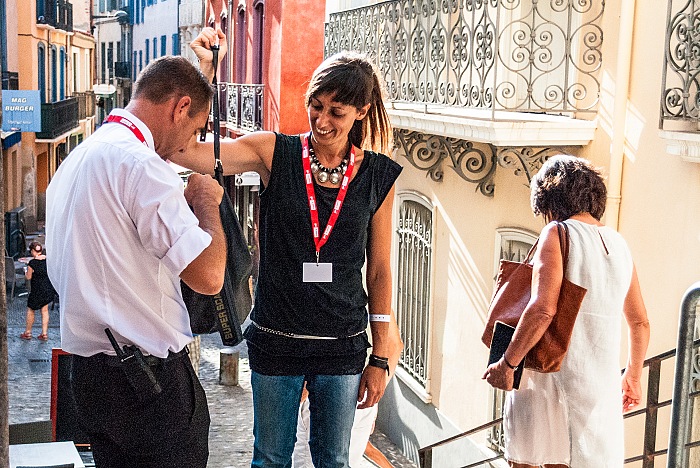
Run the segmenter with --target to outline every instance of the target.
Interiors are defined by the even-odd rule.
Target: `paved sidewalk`
[[[199,375],[208,398],[211,420],[209,443],[210,455],[208,466],[212,468],[249,468],[252,456],[252,400],[247,353],[244,342],[236,348],[240,351],[239,386],[223,386],[218,384],[221,342],[217,335],[202,336]],[[50,312],[49,342],[43,342],[35,338],[40,332],[40,312],[36,315],[32,341],[25,341],[18,337],[24,330],[26,303],[26,297],[16,297],[12,304],[8,304],[9,404],[9,423],[29,422],[50,419],[50,398],[51,348],[60,346],[58,308]],[[386,455],[396,468],[415,468],[383,434],[373,434],[372,442]],[[375,467],[372,463],[366,461],[360,468]]]

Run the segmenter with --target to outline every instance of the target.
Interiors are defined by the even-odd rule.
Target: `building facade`
[[[679,338],[680,306],[685,290],[700,278],[700,221],[697,216],[700,200],[700,172],[695,49],[699,46],[687,22],[698,15],[698,2],[604,1],[449,1],[445,2],[328,0],[324,54],[350,49],[369,54],[387,83],[387,104],[394,129],[395,159],[405,167],[397,183],[393,250],[394,302],[405,347],[397,374],[381,403],[377,426],[416,461],[421,448],[498,418],[503,397],[481,379],[489,353],[480,340],[500,258],[521,260],[543,227],[542,219],[534,219],[529,203],[529,180],[547,157],[560,152],[584,157],[605,169],[610,199],[603,222],[623,233],[633,253],[650,318],[652,334],[648,358],[675,348]],[[502,452],[501,432],[498,425],[432,451],[432,467],[463,466]],[[650,439],[652,449],[644,448],[644,415],[626,420],[626,455],[629,459],[668,447],[669,421],[665,413]],[[655,385],[661,387],[659,401],[672,393],[674,359],[664,361],[659,382],[644,385],[645,399]],[[698,440],[699,415],[695,409],[694,440]],[[659,21],[661,12],[669,11],[666,23]],[[657,453],[657,467],[666,461]]]
[[[179,55],[181,51],[180,46],[179,26],[178,19],[179,4],[178,0],[143,0],[134,2],[133,38],[131,58],[133,65],[134,74],[133,78],[147,65],[153,60],[164,55]]]
[[[11,19],[17,18],[17,0],[1,0],[0,5],[0,59],[0,68],[2,72],[2,90],[19,90],[19,53],[17,45],[18,36],[17,31],[17,23]],[[4,177],[2,187],[6,210],[19,209],[22,205],[22,175],[21,132],[2,132],[2,160]]]
[[[181,0],[179,3],[179,24],[180,50],[179,54],[187,58],[194,63],[198,62],[196,56],[190,48],[190,44],[198,35],[204,26],[204,18],[205,2],[201,0]]]
[[[25,230],[35,230],[38,222],[44,219],[45,190],[60,161],[83,139],[91,133],[94,127],[94,98],[92,94],[94,43],[90,29],[91,2],[87,0],[34,0],[27,2],[3,0],[4,16],[1,23],[3,38],[3,89],[39,90],[41,102],[41,132],[25,132],[21,133],[21,141],[3,149],[4,175],[3,186],[6,198],[6,209],[22,211]]]

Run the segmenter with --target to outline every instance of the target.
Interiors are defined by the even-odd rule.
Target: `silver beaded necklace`
[[[319,183],[329,182],[334,185],[339,185],[343,175],[346,173],[349,161],[349,157],[347,155],[336,168],[327,168],[320,162],[315,154],[313,147],[309,143],[309,151],[310,167],[312,172],[316,177]]]

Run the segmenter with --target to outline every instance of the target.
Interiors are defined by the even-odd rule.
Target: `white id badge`
[[[332,263],[327,263],[305,262],[303,265],[303,282],[332,282]]]

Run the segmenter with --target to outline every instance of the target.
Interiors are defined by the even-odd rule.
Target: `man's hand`
[[[213,79],[213,54],[210,48],[214,45],[219,45],[218,59],[220,64],[227,51],[227,47],[226,36],[219,28],[215,29],[210,27],[205,27],[190,45],[191,48],[195,53],[200,62],[200,69],[209,79]]]
[[[199,222],[199,227],[209,234],[212,239],[210,244],[181,272],[180,277],[191,289],[202,294],[213,295],[219,293],[223,287],[226,262],[226,238],[224,234],[219,211],[219,206],[223,196],[223,189],[212,176],[195,173],[188,178],[188,183],[184,192],[185,199],[192,209]]]
[[[194,173],[189,176],[187,185],[185,189],[184,194],[188,204],[194,209],[196,214],[199,208],[210,207],[217,207],[216,211],[218,214],[218,207],[223,197],[223,189],[214,178],[208,175]]]
[[[387,374],[386,370],[373,366],[366,366],[361,378],[358,395],[358,401],[360,404],[356,407],[359,409],[368,408],[373,406],[379,402],[385,391],[387,384]]]

